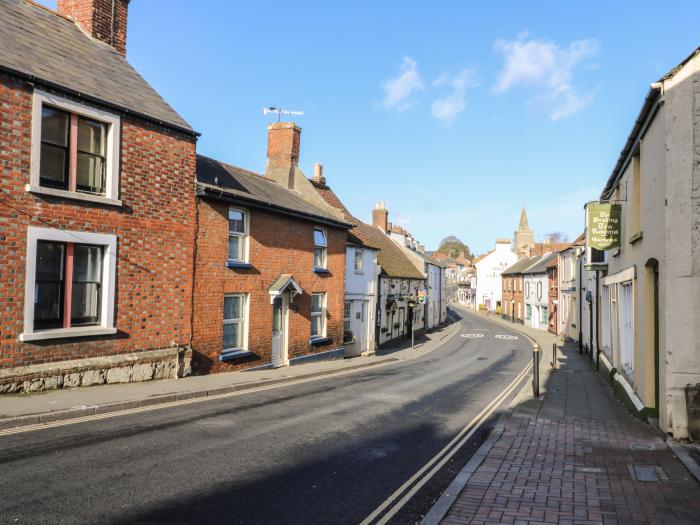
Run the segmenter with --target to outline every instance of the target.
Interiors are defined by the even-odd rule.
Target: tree
[[[473,256],[468,246],[455,236],[448,236],[441,241],[437,251],[446,255],[452,258],[457,258],[462,252],[467,259],[472,259]]]
[[[552,243],[565,243],[569,241],[568,237],[565,233],[558,231],[554,231],[544,235],[543,239]]]

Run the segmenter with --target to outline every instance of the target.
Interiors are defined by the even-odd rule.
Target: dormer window
[[[120,205],[118,198],[118,169],[119,161],[118,140],[120,119],[116,116],[94,108],[83,106],[70,100],[36,90],[34,94],[31,182],[27,189],[31,192],[95,202]]]

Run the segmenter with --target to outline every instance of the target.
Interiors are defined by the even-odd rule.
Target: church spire
[[[525,207],[523,207],[521,213],[520,223],[519,226],[519,230],[523,231],[529,229],[528,221],[526,212]]]

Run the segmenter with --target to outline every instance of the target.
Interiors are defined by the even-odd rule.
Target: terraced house
[[[194,182],[196,132],[125,60],[128,0],[59,0],[57,13],[26,0],[0,0],[0,260],[2,264],[0,292],[2,345],[0,349],[0,393],[169,377],[186,372],[191,333],[190,326],[195,217]]]
[[[269,126],[267,168],[264,176],[200,155],[197,160],[198,225],[195,276],[193,330],[193,368],[196,373],[220,372],[253,367],[280,367],[310,358],[343,356],[344,316],[344,287],[346,256],[346,232],[351,226],[337,209],[327,204],[298,166],[301,129],[293,123],[277,123]]]

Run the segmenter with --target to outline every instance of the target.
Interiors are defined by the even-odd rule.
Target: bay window
[[[119,153],[118,144],[120,121],[118,116],[39,90],[35,90],[33,101],[32,134],[32,167],[28,191],[81,200],[120,205],[118,198]]]
[[[25,301],[24,332],[19,336],[22,341],[91,335],[111,334],[117,332],[113,326],[116,262],[116,236],[110,235],[30,227],[28,231],[26,276],[25,281]]]

